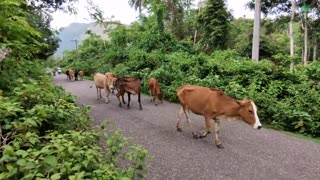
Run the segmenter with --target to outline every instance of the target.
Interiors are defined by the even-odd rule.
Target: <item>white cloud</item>
[[[250,11],[246,6],[246,3],[250,1],[248,0],[228,0],[228,4],[227,2],[228,8],[230,10],[232,10],[232,15],[237,18],[241,17],[252,18],[254,17],[254,11]]]
[[[91,0],[95,3],[94,4],[98,5],[100,9],[104,12],[104,16],[105,18],[109,18],[114,15],[114,20],[118,20],[122,22],[122,23],[129,24],[135,20],[138,15],[138,14],[134,9],[129,6],[128,1],[129,0]],[[88,4],[87,4],[86,0],[79,0],[79,2],[75,4],[78,14],[76,15],[72,15],[66,14],[62,12],[56,12],[52,14],[54,19],[51,23],[51,27],[56,29],[59,28],[67,26],[73,22],[84,23],[92,22],[92,21],[89,16],[87,9]]]
[[[138,13],[134,9],[130,7],[127,0],[92,0],[95,4],[99,6],[102,11],[104,11],[104,16],[108,18],[114,15],[114,20],[118,20],[123,23],[128,24],[136,20]],[[65,27],[74,22],[82,23],[86,23],[91,22],[89,15],[86,8],[88,6],[86,0],[81,0],[75,5],[78,11],[78,15],[71,15],[60,12],[55,12],[53,15],[54,19],[51,23],[51,27],[57,29],[63,27]],[[250,0],[227,0],[228,8],[232,10],[232,13],[236,18],[245,16],[248,18],[253,18],[253,11],[246,9],[245,4]],[[195,0],[196,4],[200,0]]]

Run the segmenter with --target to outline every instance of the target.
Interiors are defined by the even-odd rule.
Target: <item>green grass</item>
[[[278,128],[276,128],[271,125],[267,124],[263,124],[263,128],[272,129],[280,132],[289,136],[297,138],[306,140],[311,141],[317,143],[319,143],[320,145],[320,137],[313,137],[309,135],[307,135],[291,132],[282,130]]]
[[[302,139],[312,141],[320,144],[320,138],[318,137],[314,137],[301,134],[293,133],[294,132],[283,131],[279,131],[287,135]]]

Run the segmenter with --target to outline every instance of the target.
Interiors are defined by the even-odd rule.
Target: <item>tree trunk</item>
[[[197,40],[197,30],[196,28],[194,35],[194,40],[193,44],[195,47]]]
[[[261,0],[256,0],[255,3],[255,10],[254,19],[253,36],[252,54],[252,60],[255,61],[259,61],[259,55],[260,37],[260,30],[261,12]]]
[[[317,57],[317,52],[318,48],[317,41],[315,41],[313,47],[313,61],[316,61]]]
[[[295,14],[296,4],[295,0],[291,0],[291,16],[289,24],[289,30],[290,46],[290,57],[292,57],[292,60],[295,54],[294,47],[294,40],[293,23]],[[291,72],[293,70],[294,62],[291,62],[290,64],[290,68]]]
[[[307,12],[305,12],[304,15],[304,21],[305,19],[304,26],[304,48],[303,63],[305,65],[307,65],[308,57],[308,35],[307,20]]]

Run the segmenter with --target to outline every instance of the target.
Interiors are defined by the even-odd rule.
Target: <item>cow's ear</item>
[[[247,102],[246,100],[236,100],[237,102],[240,106],[244,106]]]

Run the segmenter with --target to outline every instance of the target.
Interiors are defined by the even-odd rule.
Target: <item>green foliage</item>
[[[44,65],[51,67],[55,66],[54,59],[45,63],[41,63],[56,50],[58,41],[50,27],[51,16],[47,12],[53,9],[60,9],[69,8],[72,13],[72,6],[61,6],[65,2],[72,3],[74,0],[46,0],[27,2],[23,0],[1,0],[0,5],[0,48],[9,47],[11,53],[8,58],[1,54],[0,67],[0,174],[0,179],[142,179],[146,173],[147,150],[130,142],[117,131],[107,131],[106,136],[102,136],[102,129],[92,131],[90,126],[89,107],[85,106],[78,107],[75,103],[75,97],[66,94],[62,88],[53,85],[51,75],[46,74]],[[89,49],[82,52],[85,58],[89,58],[92,52],[96,47],[94,54],[106,49],[106,43],[93,34],[85,46],[89,45]],[[79,68],[90,71],[90,66],[84,61],[77,60],[78,54],[74,52],[67,52],[68,59],[57,62],[67,66],[71,62]],[[102,146],[99,142],[105,142]]]
[[[36,3],[28,3],[24,0],[4,0],[0,2],[0,30],[1,34],[0,39],[0,47],[10,47],[13,51],[13,55],[26,58],[46,58],[52,55],[58,46],[58,40],[55,32],[51,30],[50,26],[51,16],[43,10],[44,6],[35,6]],[[57,4],[57,8],[62,4]],[[48,2],[43,2],[44,5]]]
[[[275,63],[277,65],[279,65],[285,67],[289,67],[291,63],[295,63],[295,64],[299,63],[300,59],[301,60],[300,58],[296,56],[292,57],[288,55],[279,53],[280,54],[277,54],[273,55],[271,61]]]
[[[251,99],[255,101],[259,109],[259,116],[262,122],[273,127],[319,137],[320,123],[319,115],[320,109],[319,98],[319,62],[312,63],[306,67],[297,65],[291,72],[288,67],[291,62],[298,63],[300,58],[296,56],[292,57],[288,55],[289,40],[287,36],[287,25],[283,23],[287,17],[274,20],[267,19],[263,20],[260,53],[265,60],[253,62],[247,58],[251,56],[252,36],[252,20],[242,18],[231,21],[231,16],[224,8],[224,1],[208,1],[207,5],[200,12],[198,22],[200,26],[194,26],[192,17],[198,13],[194,11],[192,15],[186,17],[190,21],[187,28],[189,32],[189,39],[194,35],[193,28],[197,28],[200,37],[199,46],[192,47],[194,43],[187,39],[181,41],[176,39],[164,24],[164,6],[155,0],[153,6],[149,6],[151,14],[149,17],[141,17],[140,21],[128,26],[119,26],[110,32],[110,41],[98,44],[96,49],[88,49],[88,43],[92,37],[85,41],[86,45],[79,47],[80,60],[74,61],[75,51],[69,52],[61,62],[64,66],[69,67],[81,65],[87,68],[93,68],[100,72],[110,71],[123,76],[135,76],[140,78],[145,82],[151,77],[157,78],[166,99],[177,102],[176,89],[185,84],[192,84],[222,89],[230,96],[237,99]],[[300,35],[295,33],[296,51],[300,51]],[[148,92],[147,83],[144,84],[142,89],[144,93]],[[299,28],[298,24],[294,24],[295,31]],[[104,50],[101,44],[108,44]],[[229,20],[231,24],[229,29]]]
[[[16,71],[6,71],[5,73],[12,78],[5,91],[0,90],[0,118],[1,138],[0,179],[35,179],[39,178],[56,179],[119,179],[123,178],[136,179],[142,179],[146,173],[146,169],[147,151],[141,147],[132,143],[126,138],[121,135],[119,131],[115,130],[108,125],[101,129],[90,130],[89,108],[86,106],[79,107],[75,105],[74,97],[66,94],[61,87],[57,87],[53,85],[49,76],[45,74],[44,69],[39,63],[21,60],[21,64],[14,66],[17,70],[26,69],[33,67],[33,71],[20,71],[21,77],[17,79]],[[7,59],[5,64],[10,63],[10,59]],[[106,142],[101,145],[97,142]],[[106,132],[105,127],[108,128]]]
[[[229,27],[229,23],[231,19],[231,15],[225,8],[225,4],[224,0],[208,0],[207,2],[206,0],[206,5],[200,12],[197,18],[197,22],[201,36],[199,41],[200,45],[205,52],[210,54],[213,50],[218,49],[222,49],[226,46],[225,42],[228,32]]]
[[[306,71],[307,74],[309,78],[316,81],[320,81],[320,62],[318,61],[316,61],[312,63],[307,66]]]
[[[117,131],[111,135],[107,135],[106,145],[101,147],[96,143],[99,139],[99,133],[91,131],[71,131],[61,134],[55,131],[41,137],[28,131],[27,136],[32,137],[32,146],[27,147],[24,142],[19,139],[12,144],[3,146],[3,154],[0,160],[1,165],[0,168],[1,172],[0,179],[34,179],[39,178],[62,179],[119,179],[123,178],[134,179],[141,179],[145,173],[145,163],[147,151],[138,146],[133,145]],[[121,167],[121,160],[127,157],[129,165],[126,167]],[[125,147],[129,147],[127,150]]]

